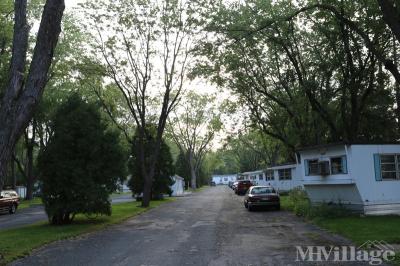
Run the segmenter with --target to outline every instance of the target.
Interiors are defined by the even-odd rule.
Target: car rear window
[[[273,188],[263,187],[257,187],[252,189],[251,194],[268,194],[275,193],[275,190]]]

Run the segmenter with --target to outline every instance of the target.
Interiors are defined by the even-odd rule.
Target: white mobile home
[[[337,143],[306,148],[299,150],[301,161],[304,187],[312,203],[333,203],[342,204],[354,210],[367,214],[400,214],[400,144],[353,144]]]
[[[266,178],[267,182],[271,183],[271,185],[281,191],[288,191],[296,187],[302,187],[302,181],[301,166],[297,164],[287,164],[285,165],[279,165],[271,167],[266,169]]]
[[[267,168],[266,170],[259,170],[250,172],[246,172],[242,173],[238,179],[243,180],[250,180],[253,184],[258,185],[270,185],[280,191],[288,191],[294,188],[302,185],[302,180],[301,169],[300,165],[296,164],[287,164],[283,165],[279,165]]]
[[[221,185],[228,185],[229,182],[235,182],[237,179],[237,175],[235,174],[230,174],[228,175],[213,175],[212,177],[212,181],[216,183],[214,184]]]

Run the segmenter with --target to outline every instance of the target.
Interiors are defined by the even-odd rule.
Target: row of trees
[[[395,25],[399,25],[398,21],[399,7],[392,1],[303,1],[297,4],[290,1],[255,1],[245,1],[240,4],[218,3],[205,10],[203,23],[210,37],[204,39],[198,47],[199,58],[195,74],[210,76],[216,83],[229,88],[240,97],[243,106],[248,106],[253,127],[284,144],[287,151],[293,151],[302,146],[338,141],[393,141],[399,139],[400,127],[400,91],[398,75],[398,65],[399,41]]]
[[[130,184],[134,193],[143,193],[142,206],[147,207],[152,196],[167,192],[174,169],[174,161],[164,138],[170,138],[169,143],[175,143],[184,160],[183,168],[190,169],[192,187],[196,187],[197,176],[201,175],[204,181],[203,160],[215,133],[221,128],[217,112],[212,104],[213,98],[192,93],[184,94],[184,84],[193,41],[193,9],[190,4],[178,1],[147,1],[136,3],[125,1],[112,2],[106,1],[85,4],[85,12],[91,23],[90,34],[79,26],[79,21],[70,14],[63,15],[64,1],[40,0],[29,2],[16,0],[0,6],[2,31],[0,35],[1,104],[0,111],[0,191],[6,176],[11,176],[15,187],[17,174],[21,176],[28,188],[27,199],[32,198],[34,184],[40,179],[43,184],[44,202],[51,221],[56,224],[70,222],[77,213],[94,213],[109,214],[108,194],[114,190],[117,178],[121,179],[124,175],[124,164],[117,163],[111,167],[105,158],[93,156],[108,147],[99,145],[109,137],[109,144],[119,152],[118,144],[131,149],[129,168],[133,177]],[[175,112],[169,123],[167,136],[163,133],[167,127],[169,115],[175,110],[182,97],[197,108],[194,113],[188,105]],[[127,162],[127,148],[124,152],[111,154],[110,161]],[[30,25],[40,22],[39,33],[29,31]],[[110,132],[121,131],[125,137],[122,141]],[[96,202],[88,193],[103,195]],[[91,146],[85,135],[97,138]],[[108,173],[100,178],[99,173],[104,171]],[[73,120],[73,116],[81,116],[80,119]],[[83,166],[91,162],[94,167]],[[103,111],[97,113],[99,104]],[[187,134],[182,132],[190,132],[190,140]]]

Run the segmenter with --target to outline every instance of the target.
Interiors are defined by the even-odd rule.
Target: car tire
[[[9,210],[10,215],[11,214],[14,214],[16,212],[17,206],[14,204],[13,203]]]
[[[253,207],[249,205],[248,205],[247,209],[249,210],[247,211],[253,211]]]
[[[248,204],[245,202],[244,204],[245,208],[248,208]]]

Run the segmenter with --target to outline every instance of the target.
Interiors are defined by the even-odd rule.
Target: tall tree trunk
[[[192,152],[189,152],[189,162],[191,177],[191,187],[192,189],[196,189],[197,187],[197,178],[196,173],[195,164]]]
[[[13,185],[12,187],[15,191],[17,184],[15,169],[15,162],[12,158],[11,160],[11,174],[13,182],[12,185]]]
[[[26,138],[27,156],[27,171],[26,169],[27,176],[27,180],[26,187],[27,185],[26,199],[29,200],[33,199],[33,190],[35,179],[33,171],[33,155],[35,143],[36,133],[35,135],[36,129],[36,123],[34,118],[32,125],[32,136],[29,140],[28,134],[26,134]]]
[[[59,35],[61,31],[61,22],[65,6],[63,0],[47,0],[43,11],[40,25],[37,36],[36,44],[26,80],[24,76],[26,65],[26,53],[28,45],[29,28],[26,15],[27,0],[15,0],[15,4],[14,8],[15,16],[13,46],[10,71],[10,79],[1,102],[0,111],[0,192],[4,184],[4,177],[6,173],[8,164],[17,141],[21,136],[24,130],[33,116],[34,110],[39,102],[48,79],[47,74],[53,58],[54,50],[57,44]]]
[[[152,186],[154,173],[153,175],[149,174],[146,174],[146,176],[144,176],[144,181],[143,194],[142,203],[142,207],[149,207],[152,196]]]
[[[31,200],[33,197],[33,188],[34,184],[33,167],[33,146],[31,145],[29,145],[27,151],[27,180],[26,187],[27,185],[26,198],[27,200]]]
[[[395,110],[397,121],[397,128],[398,136],[400,136],[400,84],[396,82],[394,85],[395,87],[395,95],[396,105],[397,105]],[[396,45],[396,40],[394,36],[393,37],[392,45],[393,47],[393,58],[394,64],[396,67],[397,69],[398,65],[398,57]]]

